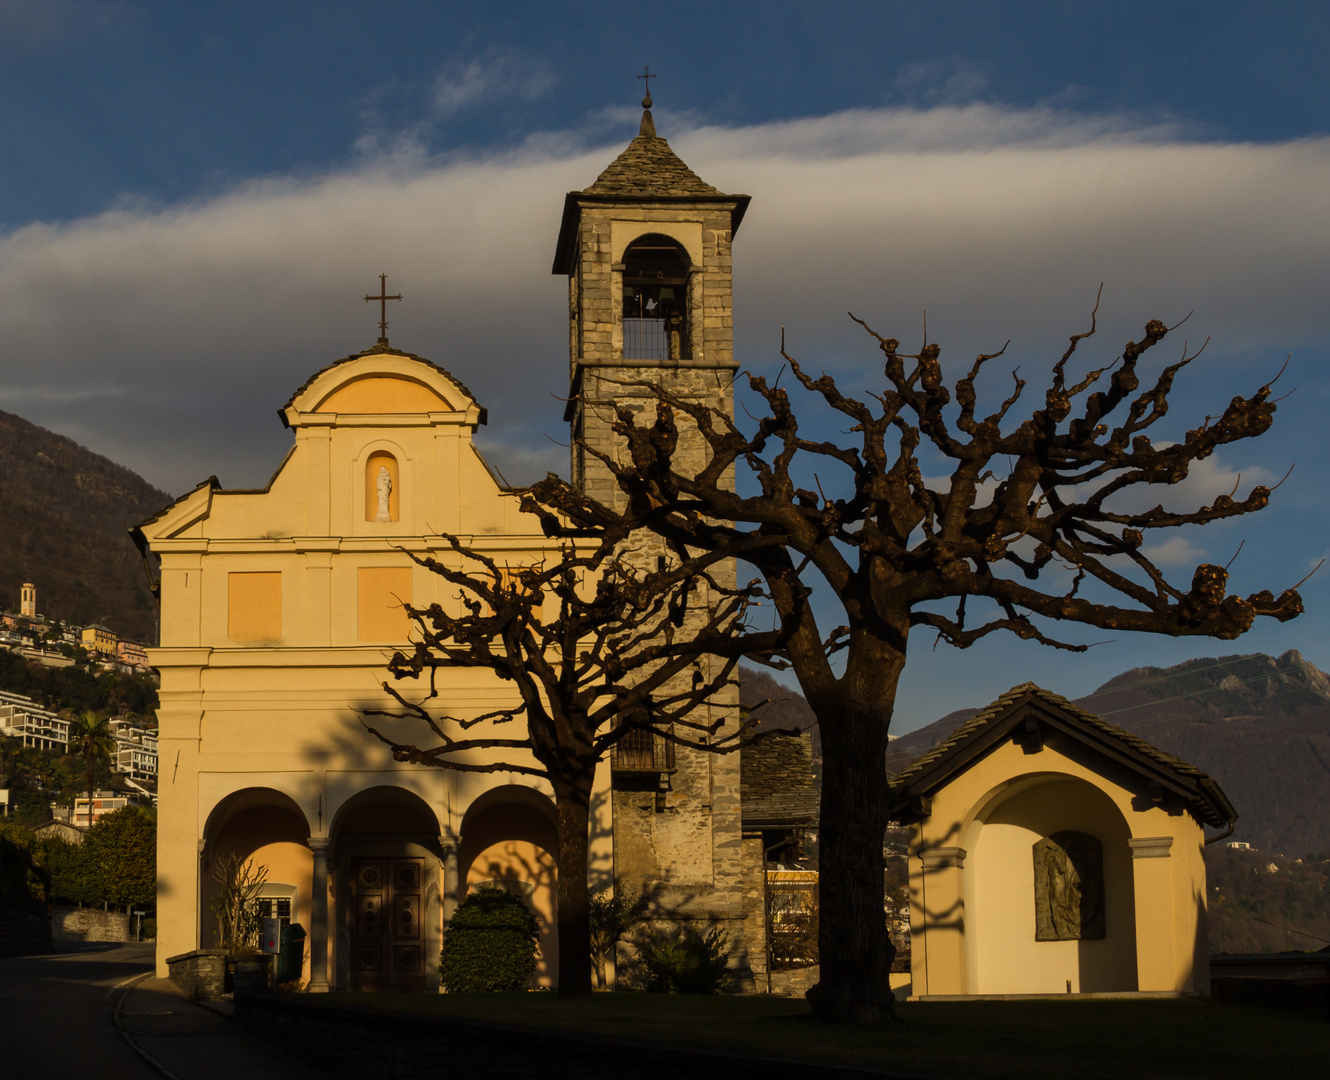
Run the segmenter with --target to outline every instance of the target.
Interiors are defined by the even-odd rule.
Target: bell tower
[[[749,196],[726,194],[698,178],[656,132],[647,95],[639,133],[589,188],[567,194],[553,268],[569,282],[570,389],[566,414],[572,434],[572,482],[601,503],[622,507],[624,498],[608,469],[586,447],[611,455],[618,439],[612,431],[615,404],[654,411],[654,395],[632,382],[662,385],[673,393],[733,414],[733,350],[731,242],[749,203]],[[664,917],[725,927],[730,936],[740,985],[752,988],[746,940],[745,875],[748,840],[742,828],[739,754],[718,755],[661,742],[672,754],[617,752],[612,764],[613,874],[654,895]],[[739,724],[738,692],[730,685],[696,708],[693,718],[729,735]],[[706,463],[701,438],[682,425],[675,459],[681,471],[698,470]],[[636,546],[637,558],[653,568],[665,547],[645,537]],[[713,575],[722,586],[734,584],[735,569],[732,563],[713,567]],[[759,872],[762,840],[756,839]]]
[[[646,395],[622,383],[647,379],[732,412],[733,349],[731,244],[751,197],[726,194],[702,181],[655,131],[648,92],[639,133],[588,189],[567,193],[552,272],[569,278],[570,391],[565,418],[572,426],[572,481],[588,494],[611,505],[622,499],[612,479],[594,458],[581,451],[582,442],[603,450],[612,445],[612,403]]]

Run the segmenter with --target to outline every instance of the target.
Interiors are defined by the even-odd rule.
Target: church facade
[[[405,605],[457,604],[453,591],[410,557],[454,558],[440,532],[453,534],[502,565],[519,566],[558,556],[513,493],[485,464],[472,439],[486,412],[455,374],[391,345],[385,335],[374,347],[330,364],[309,378],[280,410],[294,445],[262,490],[225,490],[212,478],[137,528],[136,539],[160,558],[161,638],[150,659],[161,674],[158,961],[216,944],[218,877],[239,861],[267,868],[259,900],[264,913],[302,924],[309,934],[304,976],[312,988],[433,990],[444,923],[467,888],[492,879],[527,896],[545,924],[539,980],[549,985],[557,972],[555,885],[559,872],[589,873],[594,887],[620,877],[655,894],[662,913],[726,926],[744,968],[743,836],[738,759],[656,744],[618,755],[598,771],[589,867],[560,866],[550,787],[537,779],[505,773],[461,773],[397,763],[359,721],[366,712],[396,705],[383,687],[388,659],[412,634]],[[706,185],[656,136],[647,112],[641,133],[590,188],[568,194],[553,269],[569,282],[570,422],[575,441],[609,446],[610,402],[638,396],[631,381],[652,378],[731,410],[732,346],[730,244],[748,201]],[[511,691],[485,673],[461,668],[440,683],[437,714],[472,717],[511,702]],[[573,479],[597,498],[617,498],[604,469],[575,449]],[[738,723],[738,699],[714,702],[712,719]],[[417,741],[428,733],[403,727],[402,741]]]

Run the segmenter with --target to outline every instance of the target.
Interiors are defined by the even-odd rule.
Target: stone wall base
[[[90,908],[55,906],[52,911],[51,924],[51,935],[55,941],[102,942],[129,942],[134,940],[130,925],[131,919],[129,913]]]
[[[218,949],[196,950],[167,958],[169,978],[193,1000],[218,1000],[226,994],[227,951]]]

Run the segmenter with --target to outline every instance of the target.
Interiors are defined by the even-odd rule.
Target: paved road
[[[152,979],[152,945],[88,945],[67,947],[70,951],[44,956],[0,958],[0,1075],[105,1080],[230,1080],[241,1077],[251,1080],[327,1080],[326,1075],[275,1055],[271,1046],[242,1035],[230,1020],[183,998],[171,982]]]
[[[7,1076],[69,1078],[94,1076],[104,1080],[159,1080],[159,1074],[128,1046],[112,1022],[116,984],[151,971],[153,945],[91,945],[52,955],[0,958],[0,1030],[3,1034],[4,1072]]]

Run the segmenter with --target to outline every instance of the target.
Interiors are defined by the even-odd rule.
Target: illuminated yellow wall
[[[471,441],[482,411],[445,372],[409,357],[382,350],[331,366],[311,379],[282,411],[295,443],[266,490],[229,492],[205,483],[140,528],[161,561],[161,646],[148,652],[160,675],[158,973],[165,974],[165,958],[213,943],[207,910],[208,862],[219,844],[243,847],[270,863],[270,874],[299,888],[301,923],[310,930],[313,846],[330,844],[326,941],[330,973],[337,973],[338,869],[333,823],[341,809],[377,786],[409,792],[428,810],[428,825],[391,816],[384,841],[443,863],[442,837],[457,836],[470,804],[512,781],[504,774],[458,774],[401,764],[360,725],[360,711],[396,707],[381,687],[391,650],[407,641],[407,619],[399,602],[457,604],[455,589],[410,562],[403,550],[454,560],[437,529],[463,535],[500,565],[526,565],[551,556],[551,544],[486,466]],[[440,682],[439,715],[472,716],[514,703],[512,687],[481,671],[456,671]],[[376,454],[390,454],[395,463],[394,522],[367,521],[366,478]],[[592,865],[612,873],[607,768],[600,772]],[[430,742],[424,726],[378,718],[376,724],[402,741]],[[304,836],[264,834],[267,816],[290,822],[294,813]],[[552,793],[542,780],[525,782],[547,804]],[[530,837],[489,834],[485,846]],[[552,896],[538,900],[538,910],[552,912]],[[471,862],[458,868],[463,892]],[[436,955],[426,965],[437,983]],[[217,816],[237,799],[241,810]]]

